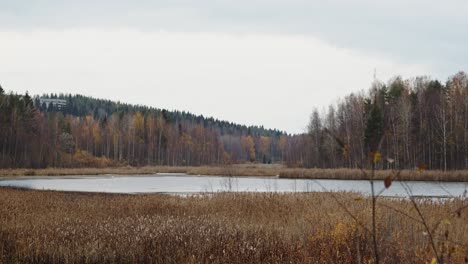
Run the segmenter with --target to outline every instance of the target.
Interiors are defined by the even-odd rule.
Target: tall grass
[[[0,176],[6,177],[25,176],[50,176],[116,174],[134,175],[143,174],[166,173],[185,173],[195,175],[239,176],[258,176],[288,178],[323,179],[368,180],[368,178],[358,169],[337,168],[339,169],[319,169],[287,168],[278,164],[269,165],[261,164],[235,164],[237,165],[221,166],[181,167],[159,166],[131,167],[81,168],[58,168],[36,169],[0,169]],[[399,177],[400,180],[425,181],[441,181],[468,182],[468,170],[447,171],[425,170],[421,171],[413,170],[402,170]],[[375,180],[382,180],[391,174],[391,170],[375,170]]]
[[[372,237],[367,230],[370,229],[370,199],[349,193],[339,193],[334,195],[354,215],[355,219],[341,209],[328,193],[293,194],[242,194],[224,193],[213,195],[186,197],[158,195],[123,195],[68,193],[0,188],[0,261],[4,263],[14,262],[29,263],[185,263],[367,263],[373,262]],[[409,201],[381,199],[377,208],[380,259],[384,263],[423,263],[434,258],[423,226],[417,221],[417,215]],[[468,256],[468,212],[453,213],[467,201],[453,200],[444,202],[421,199],[419,206],[429,225],[434,226],[443,219],[434,234],[438,246],[447,252],[449,263],[463,263]]]
[[[371,171],[366,171],[367,175],[363,173],[360,169],[348,169],[344,168],[340,169],[308,169],[291,168],[282,170],[279,175],[283,178],[297,178],[320,179],[342,179],[365,180],[369,180],[368,176]],[[399,180],[406,181],[432,181],[455,182],[468,182],[468,170],[443,171],[435,170],[402,170],[399,176]],[[375,170],[375,180],[383,180],[391,174],[391,170]]]

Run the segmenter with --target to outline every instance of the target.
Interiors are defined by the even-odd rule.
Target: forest
[[[286,133],[257,126],[249,127],[215,119],[198,116],[185,112],[171,111],[119,103],[77,95],[52,94],[32,97],[28,95],[6,94],[2,88],[0,94],[0,152],[0,167],[7,168],[25,167],[30,168],[57,167],[98,167],[123,165],[142,166],[147,165],[192,166],[238,163],[249,161],[257,161],[265,163],[271,163],[279,160],[281,144],[285,139]],[[67,105],[61,106],[41,101],[43,98],[65,100]]]
[[[369,89],[347,95],[325,110],[315,110],[311,115],[307,132],[293,135],[276,129],[267,129],[262,126],[247,126],[177,111],[172,111],[93,98],[80,95],[60,94],[45,94],[40,96],[20,95],[6,92],[0,86],[0,168],[91,167],[99,167],[129,165],[134,166],[159,165],[180,166],[219,165],[250,162],[267,163],[283,163],[290,167],[323,168],[357,168],[365,165],[370,153],[378,149],[383,159],[378,169],[411,169],[422,165],[428,169],[449,170],[468,169],[468,76],[463,72],[459,72],[443,82],[426,76],[404,79],[396,76],[386,83],[375,80]],[[67,103],[62,106],[45,103],[43,99],[60,99]]]
[[[331,106],[325,111],[320,112],[316,110],[311,114],[307,135],[298,135],[288,138],[288,148],[285,153],[286,163],[290,166],[298,166],[324,168],[357,168],[364,165],[372,152],[378,150],[382,158],[379,169],[412,169],[418,167],[441,170],[468,169],[468,78],[465,72],[460,72],[448,78],[445,83],[426,77],[417,77],[405,80],[398,76],[385,83],[375,80],[368,91],[350,94]]]

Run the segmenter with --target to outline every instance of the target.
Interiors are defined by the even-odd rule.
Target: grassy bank
[[[46,263],[129,263],[207,263],[373,263],[372,236],[365,229],[370,229],[370,200],[352,194],[338,193],[334,198],[328,193],[294,194],[219,194],[212,196],[184,197],[157,195],[124,195],[67,193],[0,188],[0,262]],[[382,263],[421,263],[432,260],[434,255],[429,246],[429,241],[422,224],[408,217],[419,218],[409,201],[381,200],[377,209],[378,244]],[[463,263],[468,256],[468,213],[463,210],[459,215],[453,213],[464,201],[456,200],[443,203],[427,201],[421,201],[420,208],[431,228],[443,220],[433,234],[440,252],[444,252],[446,263]],[[336,197],[359,222],[359,224],[335,202]]]
[[[0,169],[0,177],[31,176],[56,176],[79,175],[117,174],[126,175],[149,174],[160,173],[185,173],[195,175],[243,176],[278,176],[283,178],[322,179],[338,179],[367,180],[368,178],[358,169],[315,169],[287,168],[281,165],[276,164],[272,165],[256,164],[236,164],[238,165],[222,166],[180,167],[158,166],[134,167],[85,168],[58,168],[36,169]],[[468,170],[444,171],[426,170],[422,171],[412,170],[403,170],[400,175],[400,180],[427,181],[443,181],[468,182]],[[376,173],[376,179],[383,179],[392,173],[387,170],[378,170]]]

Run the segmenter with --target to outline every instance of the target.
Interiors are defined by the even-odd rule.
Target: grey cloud
[[[425,63],[433,65],[437,71],[433,73],[439,78],[458,70],[467,68],[468,46],[468,35],[466,31],[468,24],[468,3],[459,0],[441,1],[405,1],[401,0],[387,1],[370,1],[366,0],[352,1],[313,1],[292,0],[282,1],[269,0],[173,1],[166,0],[156,1],[141,1],[103,0],[61,1],[57,0],[31,1],[12,0],[0,2],[0,30],[30,30],[36,28],[64,29],[78,27],[129,27],[141,30],[196,31],[213,31],[217,32],[291,34],[303,34],[317,36],[335,45],[368,52],[382,53],[407,63]]]

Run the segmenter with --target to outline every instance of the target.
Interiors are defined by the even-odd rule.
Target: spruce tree
[[[380,139],[382,136],[384,123],[383,114],[379,106],[374,102],[369,106],[370,112],[367,121],[364,138],[366,147],[371,151],[375,151],[377,149]]]

